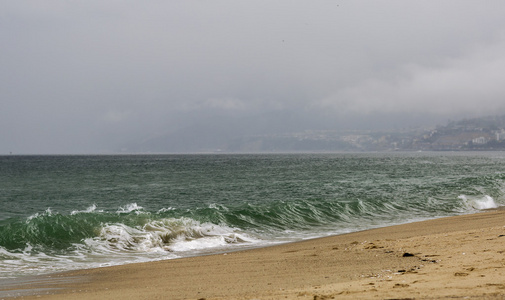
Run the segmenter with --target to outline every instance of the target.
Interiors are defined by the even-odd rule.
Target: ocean
[[[212,254],[266,246],[441,217],[473,213],[505,204],[505,152],[396,153],[279,154],[240,154],[49,156],[0,156],[0,280],[71,270]]]

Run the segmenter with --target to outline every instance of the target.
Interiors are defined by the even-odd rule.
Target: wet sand
[[[505,299],[505,210],[498,209],[482,213],[431,220],[275,246],[232,253],[76,271],[42,277],[38,280],[0,286],[0,298],[18,293],[22,299],[433,299],[448,298]],[[39,295],[25,296],[32,291]]]

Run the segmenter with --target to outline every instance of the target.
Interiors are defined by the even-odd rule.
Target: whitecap
[[[258,241],[244,233],[238,232],[237,229],[222,225],[218,225],[210,223],[201,223],[195,220],[188,218],[169,218],[158,220],[152,220],[141,227],[131,227],[120,223],[104,225],[100,231],[99,236],[84,242],[94,248],[100,248],[100,252],[116,251],[137,252],[143,253],[168,251],[175,252],[180,252],[204,250],[233,245],[241,245],[254,243]]]
[[[51,216],[52,214],[51,208],[47,208],[44,212],[45,213],[36,213],[32,215],[27,218],[27,221],[29,221],[36,218],[43,216]]]
[[[225,206],[221,204],[213,203],[211,203],[208,207],[211,209],[213,209],[225,211],[229,211],[229,209]]]
[[[71,215],[75,215],[81,213],[90,213],[95,212],[97,208],[96,204],[93,204],[93,205],[89,207],[85,210],[76,210],[71,212]],[[97,211],[99,212],[103,212],[103,210],[99,210],[101,211]]]
[[[172,211],[176,210],[176,208],[170,207],[166,208],[163,208],[157,211],[158,215],[160,213],[169,212],[167,211]]]
[[[467,209],[472,209],[481,210],[488,209],[497,208],[498,206],[495,201],[491,196],[487,195],[483,197],[477,198],[479,197],[473,197],[465,195],[461,195],[457,197],[462,200]]]
[[[119,211],[118,209],[117,213],[126,213],[135,212],[136,214],[140,214],[144,208],[141,206],[137,205],[137,203],[130,203],[123,207],[119,207]]]

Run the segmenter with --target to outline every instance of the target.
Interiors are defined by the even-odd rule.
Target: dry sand
[[[436,298],[505,299],[505,210],[494,210],[488,212],[413,223],[259,249],[216,255],[77,271],[41,277],[35,280],[11,284],[11,294],[33,290],[40,295],[21,297],[37,299],[431,299]],[[57,290],[44,290],[53,287],[61,288]],[[4,295],[8,288],[5,284],[3,288]]]

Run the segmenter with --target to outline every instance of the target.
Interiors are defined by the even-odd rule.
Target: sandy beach
[[[1,298],[7,295],[18,295],[24,299],[429,299],[452,298],[505,299],[505,210],[498,209],[476,214],[443,218],[275,246],[231,253],[76,271],[39,277],[25,281],[5,283],[0,287]]]

